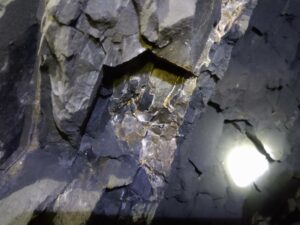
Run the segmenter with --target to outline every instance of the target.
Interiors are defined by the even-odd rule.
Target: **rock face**
[[[179,4],[174,1],[146,1],[103,1],[91,0],[73,2],[70,7],[66,7],[66,1],[49,1],[46,6],[43,22],[43,36],[41,42],[41,77],[50,77],[52,110],[45,113],[52,119],[63,138],[81,153],[88,156],[94,165],[102,164],[96,159],[108,158],[108,161],[125,156],[135,164],[142,170],[151,190],[151,194],[145,199],[136,194],[131,194],[137,199],[129,204],[126,199],[121,203],[126,205],[126,211],[118,212],[127,216],[131,215],[134,221],[144,220],[150,222],[163,195],[165,186],[177,148],[177,138],[180,134],[179,129],[183,122],[195,89],[207,88],[198,92],[204,96],[196,99],[203,103],[195,109],[190,108],[187,122],[191,123],[195,115],[203,109],[211,94],[215,83],[213,76],[222,77],[223,72],[220,67],[226,68],[229,61],[232,42],[227,41],[225,37],[232,26],[241,35],[244,31],[255,3],[246,1],[241,5],[227,2],[213,1],[188,1]],[[125,186],[121,195],[128,191],[126,180],[133,180],[135,173],[128,177],[117,176],[113,171],[107,171],[107,176],[112,176],[116,179],[101,186],[107,189]],[[45,141],[46,145],[55,135],[50,132]],[[54,126],[46,122],[47,129],[52,130]],[[232,22],[228,23],[225,13],[232,18]],[[67,190],[74,192],[72,184]],[[219,23],[221,8],[223,17]],[[97,197],[102,200],[100,192]],[[215,72],[214,66],[220,70]],[[245,12],[238,8],[243,8]],[[53,148],[48,144],[48,148]]]
[[[108,183],[104,182],[94,200],[101,199],[102,191],[129,185],[138,171],[142,171],[151,191],[145,200],[135,193],[129,192],[137,199],[131,203],[121,202],[126,205],[125,217],[131,215],[134,221],[144,220],[150,222],[154,214],[157,205],[163,195],[166,180],[169,174],[177,146],[176,140],[193,92],[197,85],[197,78],[200,74],[200,58],[200,54],[205,46],[213,26],[217,21],[221,2],[210,1],[205,4],[195,1],[187,1],[182,9],[185,13],[182,18],[174,18],[180,8],[172,1],[166,2],[163,11],[148,11],[146,5],[149,4],[156,8],[157,2],[150,2],[145,5],[141,2],[125,1],[76,1],[68,8],[65,1],[48,1],[44,15],[40,54],[41,58],[41,77],[50,77],[51,105],[45,114],[54,120],[45,121],[41,137],[46,148],[53,148],[49,143],[62,137],[82,154],[87,155],[94,165],[102,164],[100,159],[105,158],[110,162],[116,157],[118,162],[124,155],[136,170],[128,177],[115,174],[113,168],[105,175],[113,177]],[[156,47],[150,45],[144,34],[146,23],[152,24],[152,19],[145,16],[150,13],[160,17],[158,37]],[[184,50],[177,59],[169,57],[176,55],[173,49]],[[65,193],[73,193],[75,188],[71,185]],[[43,105],[44,98],[49,99],[46,92],[40,99]],[[198,45],[203,47],[193,48],[186,45]],[[92,210],[96,203],[89,202]],[[166,18],[162,18],[162,14],[168,14]],[[56,126],[59,133],[53,132]],[[73,201],[70,206],[77,207]],[[48,81],[40,81],[42,85]],[[206,15],[208,19],[199,16]],[[60,206],[55,210],[65,208]],[[194,49],[200,50],[195,54]]]
[[[205,46],[206,41],[209,35],[212,25],[218,22],[221,6],[221,1],[216,0],[210,1],[203,1],[191,0],[183,2],[173,1],[165,1],[149,0],[151,1],[136,0],[135,3],[138,10],[140,29],[141,36],[155,54],[189,71],[194,72],[201,54]]]
[[[102,79],[104,66],[116,67],[130,61],[147,51],[151,52],[159,58],[177,66],[188,69],[191,75],[199,75],[195,68],[213,25],[217,20],[218,11],[221,2],[213,1],[208,1],[204,4],[199,1],[188,1],[181,5],[177,5],[174,1],[167,1],[162,5],[158,5],[158,2],[152,1],[145,3],[137,1],[102,1],[92,0],[87,2],[81,1],[75,1],[70,5],[64,1],[48,1],[43,21],[43,33],[42,46],[49,49],[42,51],[50,53],[46,54],[41,53],[43,66],[47,68],[44,73],[50,77],[52,106],[55,123],[59,130],[69,138],[73,146],[78,146],[80,139],[80,135],[83,131],[85,122]],[[158,26],[157,38],[147,37],[147,33],[155,34],[154,28]],[[154,47],[146,43],[150,42],[156,42]],[[178,18],[175,14],[180,14],[183,18]],[[179,76],[185,76],[185,74],[175,74]],[[158,24],[153,24],[155,20]]]
[[[300,184],[298,179],[299,169],[299,96],[298,78],[299,74],[298,51],[299,40],[297,36],[299,32],[299,1],[259,1],[252,15],[248,29],[244,36],[239,40],[233,50],[228,69],[223,79],[219,81],[204,113],[197,117],[185,139],[178,147],[180,153],[174,163],[165,196],[156,212],[156,221],[163,223],[174,222],[188,217],[197,222],[205,224],[209,222],[218,224],[222,217],[229,224],[242,224],[240,217],[252,224],[296,224],[299,220],[299,208],[295,207]],[[251,140],[247,134],[250,126],[257,138],[272,151],[270,155],[276,161],[270,164],[269,172],[244,191],[237,189],[224,167],[224,160],[232,147]]]
[[[241,210],[241,200],[228,183],[221,161],[225,157],[220,146],[226,145],[227,136],[242,137],[250,125],[256,128],[255,114],[239,117],[241,111],[236,112],[229,106],[239,100],[226,95],[230,86],[243,76],[234,76],[230,74],[236,64],[235,58],[246,39],[241,39],[246,30],[256,4],[256,0],[188,0],[184,1],[166,0],[46,0],[44,5],[40,2],[43,14],[41,21],[40,38],[31,49],[37,55],[34,75],[35,93],[30,93],[30,126],[17,125],[25,128],[19,148],[2,166],[0,185],[0,224],[98,224],[100,219],[106,224],[133,223],[146,224],[155,223],[162,217],[185,217],[185,211],[193,218],[209,217],[215,214],[221,217],[241,217],[236,211]],[[261,38],[265,35],[258,26],[248,28],[247,35],[254,33]],[[276,91],[281,87],[266,80],[266,91]],[[293,126],[296,119],[287,119],[286,126]],[[240,59],[246,64],[248,58],[241,53]],[[12,136],[19,140],[21,133],[12,132]],[[279,59],[279,69],[286,68]],[[277,160],[283,160],[279,151]],[[250,39],[248,45],[256,46]],[[243,70],[238,66],[236,74]],[[35,63],[30,61],[32,71]],[[216,206],[218,211],[209,211]],[[294,52],[286,51],[286,56]],[[228,214],[224,213],[224,207],[228,210]],[[17,205],[16,198],[22,203]],[[257,185],[260,190],[264,185]],[[10,150],[3,149],[4,154]],[[33,5],[37,8],[37,0]],[[20,4],[21,0],[14,1]]]
[[[12,153],[16,151],[23,141],[21,141],[22,131],[29,133],[30,121],[30,114],[34,98],[34,80],[33,73],[36,57],[35,53],[37,48],[38,30],[39,28],[37,23],[36,14],[38,6],[37,0],[28,1],[28,6],[21,2],[7,1],[0,1],[0,29],[1,31],[0,40],[0,99],[1,103],[0,108],[0,119],[1,123],[0,130],[1,135],[0,140],[0,163],[2,164]],[[14,15],[19,15],[17,19]]]

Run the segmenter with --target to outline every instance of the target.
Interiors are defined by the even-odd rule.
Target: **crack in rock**
[[[264,147],[263,143],[260,140],[256,135],[253,130],[253,128],[248,128],[246,131],[246,135],[249,139],[255,146],[258,151],[265,156],[269,163],[277,162],[277,161],[273,159],[269,153],[268,153]]]

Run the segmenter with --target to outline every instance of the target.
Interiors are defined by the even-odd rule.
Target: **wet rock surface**
[[[20,119],[14,121],[20,133],[12,130],[5,141],[12,150],[3,148],[4,162],[1,167],[0,190],[0,224],[51,224],[60,225],[102,224],[252,224],[273,224],[275,220],[282,224],[297,222],[299,209],[298,132],[299,93],[297,76],[299,72],[298,1],[260,1],[255,9],[256,1],[250,0],[200,0],[177,1],[137,0],[49,0],[44,2],[35,1],[29,11],[35,14],[39,3],[43,13],[40,23],[40,41],[31,38],[37,37],[37,29],[29,29],[29,34],[11,51],[10,58],[16,58],[24,55],[20,72],[17,66],[3,77],[5,89],[1,87],[0,92],[18,93],[31,96],[25,105],[29,105],[28,119],[23,119],[23,103],[7,104],[13,108],[20,108]],[[255,145],[258,150],[268,158],[272,168],[266,176],[244,191],[234,185],[224,168],[224,163],[229,147],[244,140]],[[8,74],[25,76],[10,90]],[[10,144],[9,136],[19,140],[21,135],[23,141]],[[21,0],[15,0],[14,4],[21,4],[14,9],[19,11],[22,7]],[[264,145],[267,141],[274,151],[270,153]],[[3,97],[1,107],[10,101]],[[5,121],[7,111],[0,112]],[[3,18],[10,16],[8,7]],[[4,132],[7,126],[0,126]],[[15,34],[9,34],[7,40]],[[282,210],[287,205],[289,210]],[[23,120],[28,124],[22,125]]]

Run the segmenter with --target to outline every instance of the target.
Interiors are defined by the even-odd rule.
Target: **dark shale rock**
[[[253,13],[257,0],[192,0],[182,1],[164,0],[48,0],[41,4],[38,15],[43,14],[39,39],[35,16],[39,1],[24,2],[16,0],[9,4],[7,0],[0,4],[0,24],[7,32],[0,36],[0,115],[2,136],[0,140],[0,159],[3,163],[0,173],[0,224],[36,224],[69,225],[114,224],[239,224],[251,221],[255,224],[292,224],[299,220],[299,202],[299,104],[300,92],[298,79],[300,54],[299,45],[299,3],[295,0],[261,0]],[[250,186],[242,190],[235,186],[227,172],[224,163],[228,150],[243,141],[260,146],[258,150],[270,158],[270,171]],[[268,153],[267,145],[273,148],[273,154]],[[23,15],[20,21],[13,13]]]
[[[175,161],[165,194],[165,198],[159,206],[154,221],[168,222],[167,218],[187,218],[187,212],[193,212],[192,207],[198,214],[194,214],[196,224],[221,224],[225,223],[232,224],[297,224],[299,220],[299,214],[295,205],[295,196],[299,188],[299,117],[298,80],[299,68],[298,51],[299,40],[296,35],[299,30],[299,1],[259,1],[255,9],[245,36],[236,42],[235,38],[239,35],[235,27],[226,37],[226,43],[235,44],[228,69],[223,79],[219,80],[217,86],[205,112],[196,117],[199,103],[192,100],[186,116],[187,122],[181,129],[185,136],[181,141],[179,146],[180,152]],[[226,173],[226,168],[223,167],[227,152],[236,144],[248,141],[245,133],[249,126],[253,128],[259,140],[264,144],[272,148],[272,157],[276,160],[281,160],[272,163],[268,172],[246,190],[237,188]],[[216,52],[213,64],[209,69],[220,74],[222,67],[216,65],[226,58],[222,48]],[[209,200],[193,200],[199,197],[205,197]],[[227,218],[221,222],[218,217]],[[232,216],[236,221],[229,221]]]
[[[22,132],[30,132],[30,116],[34,98],[35,79],[34,76],[35,59],[38,43],[38,27],[36,14],[38,7],[38,0],[30,0],[27,5],[20,1],[2,1],[0,4],[0,31],[1,29],[0,41],[0,118],[1,123],[0,130],[1,135],[0,142],[0,164],[3,164],[7,158],[13,154],[18,149],[19,145],[25,144],[26,138],[22,138]]]
[[[73,224],[92,223],[94,217],[100,213],[109,216],[113,215],[121,220],[145,223],[150,223],[162,198],[177,147],[176,141],[195,88],[202,104],[194,104],[193,118],[203,110],[213,90],[215,82],[207,71],[199,77],[202,66],[211,60],[226,67],[229,59],[216,61],[214,52],[224,47],[222,38],[227,31],[222,28],[224,20],[217,27],[221,6],[219,1],[190,1],[186,3],[175,4],[171,1],[166,2],[156,11],[151,8],[139,9],[141,2],[125,1],[57,1],[51,0],[46,3],[42,24],[42,33],[39,54],[40,69],[37,78],[36,102],[41,106],[35,108],[38,117],[33,117],[35,122],[34,135],[37,144],[31,155],[27,154],[21,155],[6,168],[5,177],[1,183],[4,188],[4,208],[17,207],[10,199],[25,193],[24,202],[16,211],[22,223],[28,222],[35,211],[58,212],[50,217],[53,224]],[[144,23],[153,23],[152,18],[143,17],[148,13],[158,15],[158,38],[154,46],[144,33]],[[31,165],[17,162],[26,162],[38,155],[47,168],[58,168],[45,173],[38,168],[33,173]],[[31,181],[30,185],[21,184],[15,189],[16,195],[9,195],[15,173]],[[35,197],[27,214],[24,205],[35,191]],[[15,220],[13,212],[3,219],[3,223],[10,223]],[[48,154],[55,156],[59,151],[61,155],[56,166],[55,160],[48,160]],[[70,176],[65,180],[64,173],[58,176],[64,168]],[[43,219],[45,214],[37,212],[37,218]],[[223,49],[229,56],[231,47]],[[239,13],[231,14],[236,20]],[[191,190],[194,186],[187,186],[185,190]],[[215,190],[216,196],[224,195]],[[222,7],[223,14],[229,9]],[[149,5],[160,3],[148,1]],[[196,170],[195,165],[189,164]],[[74,212],[80,212],[77,216]]]

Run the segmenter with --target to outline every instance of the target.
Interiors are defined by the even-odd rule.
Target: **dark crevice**
[[[148,40],[144,35],[140,34],[140,39],[141,43],[142,43],[147,46],[149,47],[147,48],[154,48],[152,47],[157,48],[159,47],[155,44],[155,43]]]
[[[252,25],[251,31],[257,35],[258,36],[263,38],[266,44],[267,42],[268,44],[269,38],[269,36],[267,32],[263,32],[258,29],[257,27],[253,26]]]
[[[210,77],[215,81],[213,82],[217,83],[221,80],[220,79],[216,74],[211,74]]]
[[[293,174],[292,179],[296,180],[300,180],[300,176],[294,175]]]
[[[153,63],[154,67],[176,75],[182,77],[187,78],[196,76],[192,73],[193,72],[188,71],[183,68],[164,59],[155,55],[155,54],[148,50],[134,58],[129,61],[123,63],[114,67],[109,66],[105,65],[103,67],[103,71],[104,77],[103,82],[103,86],[111,86],[114,81],[115,80],[119,78],[120,78],[126,74],[131,74],[139,70],[144,67],[147,63]]]
[[[118,156],[112,156],[110,155],[106,156],[102,156],[98,157],[98,160],[102,159],[111,160],[116,160],[121,162],[122,158],[124,158],[128,156],[127,154],[122,154]]]
[[[255,34],[259,36],[263,36],[264,35],[263,32],[260,31],[257,27],[253,26],[252,25],[251,31],[255,33]]]
[[[206,68],[202,70],[201,73],[201,74],[205,74],[206,76],[206,74],[210,76],[214,81],[216,83],[218,83],[220,81],[220,77],[219,79],[218,75],[214,74],[213,72]]]
[[[74,29],[78,30],[76,27],[77,24],[79,20],[80,14],[79,12],[78,16],[71,21],[70,22],[69,26],[74,28]]]
[[[167,60],[157,56],[151,52],[150,51],[145,53],[149,55],[148,57],[149,61],[152,61],[157,68],[161,69],[179,76],[186,78],[194,77],[197,76],[193,73]]]
[[[245,134],[249,140],[253,143],[256,148],[261,154],[265,156],[269,163],[277,162],[279,163],[282,161],[278,160],[274,160],[269,153],[265,149],[263,144],[256,135],[253,129],[254,129],[252,125],[248,120],[240,119],[238,120],[226,120],[225,119],[224,124],[231,124],[238,130],[242,133],[246,133]],[[254,182],[254,186],[259,193],[260,191],[260,190],[256,185]],[[244,122],[245,127],[242,127],[238,124],[242,122],[243,124]]]
[[[225,120],[224,124],[230,124],[240,132],[243,133],[242,127],[241,127],[238,123],[234,122],[227,123]]]
[[[256,191],[260,193],[261,193],[261,190],[260,189],[254,181],[253,185]]]
[[[105,188],[105,192],[107,192],[107,193],[122,189],[126,188],[127,187],[133,183],[131,181],[131,183],[119,186],[109,188],[107,187]]]
[[[146,57],[143,53],[137,57],[134,58],[129,61],[119,65],[115,67],[112,67],[104,65],[102,69],[103,71],[103,77],[102,81],[101,86],[106,88],[107,90],[111,90],[115,81],[115,80],[119,79],[125,75],[126,74],[132,74],[139,70],[145,65],[146,61]]]
[[[209,106],[215,109],[217,113],[221,113],[225,110],[221,108],[220,104],[217,103],[210,100],[207,104]]]
[[[68,185],[66,185],[60,193],[49,202],[49,197],[38,207],[37,208],[41,210],[35,210],[33,215],[31,219],[28,223],[27,225],[38,225],[42,224],[49,225],[53,225],[55,224],[54,219],[56,215],[56,213],[49,213],[49,209],[53,208],[58,197],[67,189]]]
[[[85,134],[88,123],[91,117],[92,113],[95,108],[97,101],[98,97],[98,93],[100,93],[101,85],[101,84],[103,77],[102,71],[101,71],[99,76],[99,80],[97,81],[96,88],[97,86],[95,93],[94,99],[92,100],[92,104],[90,106],[86,116],[85,119],[80,127],[80,135],[83,136]]]
[[[188,160],[189,162],[193,167],[195,171],[199,177],[203,174],[202,173],[194,163],[191,159]]]
[[[248,138],[255,146],[258,151],[265,156],[269,163],[272,163],[276,161],[276,160],[273,159],[270,155],[265,149],[263,144],[252,130],[253,129],[247,129],[246,131],[246,135]]]
[[[246,130],[253,127],[253,125],[248,121],[250,120],[244,119],[225,119],[223,123],[226,124],[232,125],[235,129],[237,129],[240,133],[245,134],[245,130]]]
[[[96,29],[96,28],[98,24],[97,22],[92,19],[94,18],[90,18],[92,17],[88,14],[84,13],[83,17],[84,16],[85,16],[88,23],[89,23],[89,27],[90,25],[91,27]]]
[[[152,104],[154,98],[154,94],[153,96],[149,91],[148,89],[147,91],[145,91],[142,97],[139,102],[139,105],[137,106],[140,111],[145,111],[149,109]]]
[[[244,119],[235,119],[229,120],[231,119],[227,119],[223,121],[225,122],[223,123],[227,124],[232,123],[236,123],[241,122],[246,124],[247,125],[252,127],[253,125],[248,121],[250,120]]]
[[[283,88],[283,86],[281,85],[271,87],[271,86],[268,85],[266,86],[267,90],[274,91],[281,91]]]
[[[39,212],[36,211],[27,225],[39,225],[43,224],[48,225],[54,225],[54,219],[56,215],[56,213],[50,213],[46,210]]]
[[[292,23],[296,17],[295,15],[290,13],[284,12],[280,14],[281,17],[285,19],[288,23]]]
[[[38,225],[42,224],[49,225],[53,225],[55,224],[54,219],[56,215],[56,213],[49,213],[50,210],[48,209],[53,209],[56,201],[57,201],[58,197],[64,193],[67,189],[69,186],[70,185],[65,185],[65,187],[54,197],[48,196],[45,201],[42,202],[39,207],[36,208],[39,210],[35,210],[33,215],[31,219],[28,223],[28,225]]]
[[[250,120],[244,119],[232,119],[234,120],[225,119],[224,122],[224,124],[230,124],[232,125],[241,132],[243,131],[242,128],[239,124],[240,123],[244,124],[247,127],[253,127],[253,125],[248,121]]]
[[[69,135],[60,130],[59,126],[58,128],[56,121],[54,124],[56,129],[63,140],[67,141],[69,143],[74,147],[76,147],[72,141],[71,137],[67,136]]]

